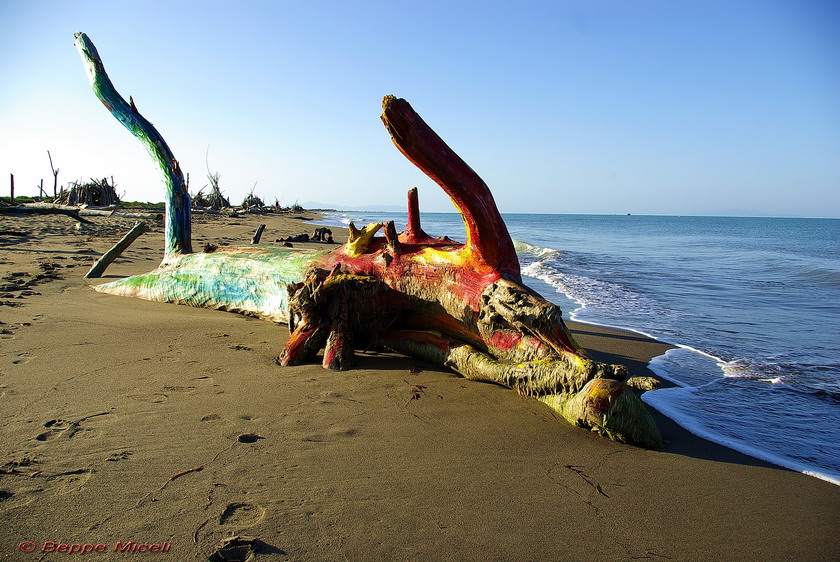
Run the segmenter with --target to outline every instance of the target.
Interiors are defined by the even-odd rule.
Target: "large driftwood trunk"
[[[378,345],[444,365],[467,378],[501,384],[542,401],[573,423],[617,440],[647,446],[660,444],[659,431],[634,390],[654,384],[653,379],[628,379],[627,367],[596,362],[575,342],[562,319],[561,310],[524,285],[512,241],[487,185],[420,117],[405,100],[385,96],[382,119],[396,147],[448,193],[465,221],[467,238],[464,243],[428,236],[422,229],[416,188],[408,192],[408,228],[398,234],[393,222],[370,224],[359,230],[351,223],[349,241],[331,253],[256,246],[218,249],[210,253],[190,254],[188,218],[171,245],[167,239],[167,258],[158,270],[96,287],[110,293],[242,312],[289,323],[291,334],[278,359],[284,367],[310,361],[323,349],[322,363],[327,369],[351,369],[355,349]],[[89,39],[77,33],[77,43],[92,75],[91,84],[110,83]],[[122,111],[138,115],[133,107],[106,105],[123,124]],[[169,189],[166,209],[178,208],[178,189]],[[162,166],[165,175],[172,173],[172,167]]]
[[[74,209],[69,209],[53,206],[15,206],[13,207],[4,207],[0,208],[0,213],[9,214],[25,214],[29,215],[36,214],[60,214],[68,216],[82,223],[89,224],[93,224],[92,222],[80,216],[80,212]]]

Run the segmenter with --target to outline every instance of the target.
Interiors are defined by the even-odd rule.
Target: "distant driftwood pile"
[[[107,177],[100,179],[92,179],[87,182],[72,182],[68,190],[64,191],[56,198],[55,203],[71,206],[107,207],[119,205],[120,199],[116,192],[113,179],[109,182]]]

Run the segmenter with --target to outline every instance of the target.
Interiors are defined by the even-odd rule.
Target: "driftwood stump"
[[[408,227],[399,234],[392,222],[369,224],[360,229],[351,224],[348,242],[333,251],[293,250],[255,246],[215,249],[208,253],[189,254],[189,213],[167,231],[167,257],[156,271],[95,287],[102,292],[241,312],[288,323],[291,333],[277,361],[284,367],[311,361],[324,349],[320,361],[327,369],[351,369],[355,350],[370,345],[396,350],[445,366],[467,378],[500,384],[541,400],[573,424],[590,429],[616,440],[652,447],[661,443],[660,432],[634,390],[652,381],[629,380],[626,366],[597,363],[575,342],[564,322],[560,309],[523,284],[514,246],[488,186],[426,123],[404,99],[384,97],[382,120],[395,146],[448,194],[464,219],[467,234],[465,243],[429,236],[421,228],[417,189],[408,191]],[[120,101],[109,82],[93,45],[84,34],[77,34],[77,42],[99,99]],[[168,178],[167,210],[178,208],[180,194],[169,156],[150,149]],[[131,129],[138,113],[124,103],[106,104],[113,114]]]

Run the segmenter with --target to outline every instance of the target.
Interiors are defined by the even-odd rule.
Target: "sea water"
[[[767,461],[840,484],[840,219],[507,214],[503,217],[515,242],[525,282],[549,300],[559,305],[569,319],[632,330],[678,347],[650,361],[650,369],[678,386],[644,393],[644,401],[699,436]],[[431,235],[465,239],[463,221],[456,213],[423,213],[423,229]],[[351,212],[328,214],[327,222],[335,225],[395,220],[400,231],[406,221],[405,213]]]

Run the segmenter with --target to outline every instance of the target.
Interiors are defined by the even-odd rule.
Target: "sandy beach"
[[[0,560],[66,560],[62,545],[92,545],[83,560],[208,560],[225,537],[256,537],[254,560],[840,560],[840,486],[770,465],[697,438],[654,411],[667,444],[658,452],[619,444],[569,425],[541,403],[502,387],[467,381],[439,367],[395,354],[361,353],[355,370],[335,373],[314,365],[281,369],[274,360],[289,335],[286,326],[228,313],[112,296],[94,292],[89,285],[154,269],[164,252],[160,220],[96,281],[82,278],[92,263],[137,222],[133,217],[89,217],[96,225],[81,229],[67,216],[20,217],[0,216],[0,249]],[[259,223],[267,223],[262,242],[315,230],[313,225],[292,216],[197,216],[193,223],[193,246],[248,244]],[[638,335],[584,324],[571,325],[578,340],[597,360],[626,364],[634,375],[647,374],[647,361],[668,347]]]

